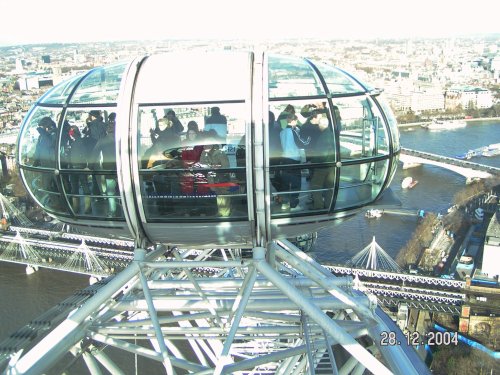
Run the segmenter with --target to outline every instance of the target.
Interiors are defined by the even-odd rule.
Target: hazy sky
[[[234,0],[138,0],[131,2],[127,0],[88,0],[80,1],[46,0],[0,0],[0,45],[33,43],[152,39],[185,38],[207,39],[212,38],[242,39],[259,38],[285,38],[308,37],[346,38],[455,36],[476,33],[500,33],[498,18],[500,13],[500,0],[483,0],[465,3],[454,0],[420,0],[416,1],[392,0],[343,0],[305,0],[300,2],[291,0],[242,1]]]

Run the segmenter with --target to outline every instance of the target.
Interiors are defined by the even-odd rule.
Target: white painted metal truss
[[[351,267],[325,265],[324,267],[326,268],[336,275],[357,275],[370,278],[399,281],[403,281],[406,283],[414,283],[426,285],[436,285],[444,287],[448,287],[453,289],[460,290],[465,287],[465,281],[418,275],[400,273],[379,271],[350,268]]]
[[[408,347],[402,333],[376,305],[376,299],[354,289],[352,277],[337,277],[287,241],[272,243],[269,249],[258,247],[248,251],[221,249],[198,252],[160,247],[148,253],[142,249],[135,249],[135,260],[123,271],[107,280],[96,294],[76,309],[28,350],[21,350],[12,356],[6,374],[39,374],[65,371],[66,367],[83,366],[92,374],[101,374],[104,369],[114,374],[148,373],[185,374],[362,374],[366,369],[375,374],[424,374],[429,372],[412,347]],[[380,343],[383,332],[394,332],[397,342],[387,346]]]

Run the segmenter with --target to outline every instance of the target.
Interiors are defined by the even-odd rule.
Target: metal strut
[[[259,247],[252,249],[253,257],[244,257],[249,251],[212,249],[200,252],[183,249],[160,247],[149,252],[137,248],[134,261],[123,271],[107,280],[95,295],[67,315],[66,319],[42,336],[29,350],[13,353],[8,364],[0,362],[5,374],[42,374],[56,367],[60,372],[78,365],[87,367],[91,373],[100,373],[104,369],[116,373],[126,373],[131,363],[136,363],[138,373],[253,374],[320,374],[326,367],[329,373],[362,373],[365,368],[375,374],[389,374],[393,373],[420,374],[430,373],[411,347],[385,347],[380,345],[380,332],[395,330],[396,326],[380,318],[373,299],[353,289],[352,276],[336,277],[288,241],[272,243],[276,267],[271,267],[266,258],[267,248]]]

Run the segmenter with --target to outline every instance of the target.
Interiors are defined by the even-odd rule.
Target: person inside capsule
[[[166,109],[162,107],[147,108],[140,112],[140,130],[139,134],[140,170],[143,201],[147,216],[155,220],[199,219],[206,220],[217,217],[243,217],[247,215],[246,201],[244,199],[245,179],[244,146],[244,120],[241,116],[243,106],[227,105],[227,107],[214,106],[210,107],[202,106],[178,107]],[[156,121],[154,114],[173,110],[182,126],[188,130],[179,136],[172,128],[172,122],[165,122],[169,117]],[[207,150],[203,159],[200,151]],[[241,199],[232,198],[239,195]]]
[[[54,153],[56,141],[56,134],[57,130],[55,122],[50,117],[46,116],[39,121],[37,129],[39,136],[35,147],[35,151],[33,157],[33,167],[54,168],[55,164],[55,153]],[[55,178],[52,174],[44,173],[41,176],[38,188],[42,191],[57,191],[57,186]]]

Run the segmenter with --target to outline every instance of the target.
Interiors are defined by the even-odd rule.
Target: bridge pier
[[[89,279],[89,285],[93,285],[98,282],[102,280],[102,278],[97,276],[90,276]]]
[[[38,272],[39,267],[37,266],[27,265],[25,270],[27,275],[30,275],[36,272],[37,270]]]

